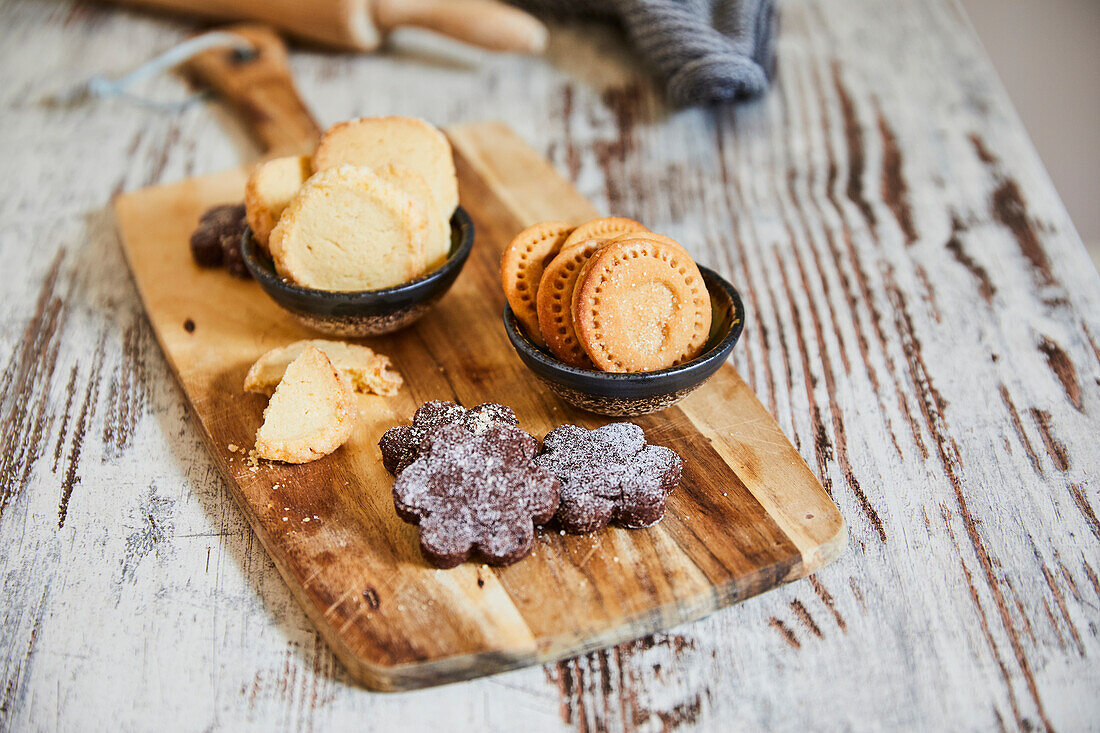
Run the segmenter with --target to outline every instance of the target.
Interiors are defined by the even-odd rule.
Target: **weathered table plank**
[[[13,0],[0,5],[0,147],[8,173],[0,183],[0,256],[5,287],[0,312],[0,728],[106,727],[317,729],[442,724],[486,727],[656,729],[684,726],[760,728],[1086,728],[1096,720],[1100,613],[1097,414],[1100,409],[1100,281],[966,20],[953,1],[800,0],[784,3],[779,86],[760,103],[711,111],[670,112],[612,30],[557,28],[547,59],[484,57],[474,66],[418,53],[362,58],[299,51],[292,60],[304,96],[326,123],[356,114],[407,113],[449,122],[503,117],[604,209],[639,218],[677,238],[743,288],[752,319],[733,360],[835,497],[849,523],[852,543],[843,559],[816,576],[677,630],[561,664],[418,693],[382,696],[353,687],[296,605],[220,483],[142,314],[106,206],[111,192],[228,167],[253,153],[233,122],[209,104],[169,116],[114,102],[61,110],[40,102],[94,71],[124,72],[185,35],[182,25],[115,8],[40,0]],[[167,99],[185,93],[178,80],[152,81],[148,93]]]

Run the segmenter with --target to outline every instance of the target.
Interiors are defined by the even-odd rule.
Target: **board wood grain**
[[[501,250],[518,230],[544,217],[583,220],[599,214],[536,153],[503,124],[485,123],[453,128],[462,204],[472,215],[478,232],[473,254],[453,289],[429,315],[405,332],[366,341],[393,359],[407,381],[398,397],[361,396],[361,421],[348,444],[329,457],[306,465],[248,464],[239,447],[251,447],[266,400],[240,388],[248,367],[263,351],[310,335],[265,297],[257,284],[192,265],[186,241],[201,212],[211,205],[240,199],[246,171],[242,169],[121,195],[115,209],[129,261],[155,331],[202,425],[206,441],[246,517],[301,604],[353,676],[375,689],[406,689],[452,681],[577,654],[673,626],[814,571],[837,556],[846,538],[844,521],[816,478],[733,368],[726,365],[708,384],[678,406],[639,420],[651,442],[670,446],[685,458],[684,478],[662,523],[648,530],[610,529],[581,537],[540,530],[532,557],[502,570],[472,563],[447,571],[432,569],[420,558],[416,529],[395,516],[391,495],[392,479],[381,466],[377,443],[385,429],[406,421],[420,402],[443,398],[469,405],[495,400],[514,407],[524,428],[539,437],[564,422],[594,427],[607,420],[573,410],[540,385],[511,350],[500,317],[504,302],[496,274]]]

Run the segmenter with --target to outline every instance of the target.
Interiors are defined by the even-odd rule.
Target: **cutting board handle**
[[[290,72],[286,47],[277,33],[266,25],[242,24],[223,29],[248,39],[257,52],[251,56],[227,49],[214,49],[196,55],[182,66],[182,70],[200,87],[210,88],[233,109],[267,156],[305,154],[312,152],[321,134],[321,129],[299,95]]]

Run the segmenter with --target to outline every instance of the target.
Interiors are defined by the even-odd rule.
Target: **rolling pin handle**
[[[210,50],[194,56],[181,67],[198,86],[211,89],[234,110],[265,153],[270,156],[311,153],[320,137],[321,130],[299,95],[291,77],[286,48],[278,34],[267,25],[243,24],[222,29],[242,37],[252,45],[251,49],[237,49],[227,52],[223,49]]]
[[[545,49],[548,33],[544,24],[532,15],[497,0],[375,0],[374,19],[376,26],[384,33],[399,27],[408,26],[428,29],[470,44],[495,51],[529,54],[540,53]]]

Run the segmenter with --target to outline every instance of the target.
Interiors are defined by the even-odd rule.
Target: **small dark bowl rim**
[[[742,334],[745,320],[744,306],[738,291],[732,284],[712,269],[698,264],[700,272],[710,291],[712,284],[727,294],[731,300],[734,322],[726,335],[710,349],[691,360],[682,364],[656,371],[627,373],[607,372],[570,366],[541,350],[525,336],[510,306],[506,304],[503,313],[505,330],[513,346],[522,356],[539,364],[547,373],[563,382],[596,395],[601,383],[611,388],[633,386],[644,386],[653,390],[654,395],[661,393],[665,385],[672,387],[684,385],[683,379],[695,372],[702,372],[700,381],[706,379],[726,360]]]
[[[329,291],[316,289],[290,283],[279,276],[273,265],[269,266],[264,263],[254,244],[255,240],[250,226],[246,226],[241,239],[241,253],[248,271],[266,290],[270,288],[286,294],[330,304],[337,302],[346,305],[378,306],[392,300],[395,306],[407,303],[419,296],[426,298],[432,296],[434,283],[447,277],[456,270],[463,267],[471,251],[475,239],[473,222],[468,213],[460,206],[455,209],[450,224],[451,228],[460,232],[460,239],[457,247],[453,247],[445,263],[429,273],[409,282],[390,288],[361,291]]]

